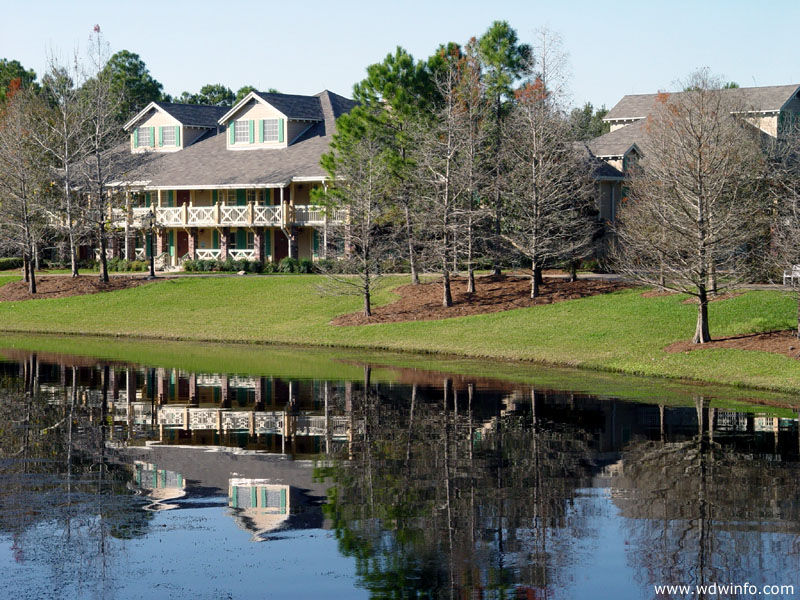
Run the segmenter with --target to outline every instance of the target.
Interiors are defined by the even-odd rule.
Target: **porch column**
[[[167,234],[166,230],[158,230],[156,234],[156,255],[159,255],[167,251]]]
[[[220,260],[225,261],[228,257],[228,241],[229,227],[224,227],[220,228],[219,232]]]
[[[264,227],[254,227],[254,244],[255,254],[254,258],[256,261],[263,262],[264,260]]]
[[[230,400],[229,395],[230,391],[229,376],[225,374],[222,378],[221,395],[221,407],[230,407]]]
[[[288,251],[291,258],[297,259],[299,258],[298,245],[298,228],[292,224],[288,229],[290,233],[289,240],[289,247]]]
[[[197,259],[196,252],[198,244],[198,232],[197,228],[189,228],[188,233],[188,253],[191,259],[193,260]]]
[[[189,377],[189,403],[193,404],[197,404],[198,400],[197,395],[197,378],[196,373],[191,373]]]
[[[128,229],[125,234],[125,258],[128,260],[135,260],[135,254],[136,232],[133,230]]]
[[[130,194],[130,190],[126,188],[125,193],[125,212],[124,235],[124,258],[127,260],[134,260],[135,250],[130,251],[131,247],[129,243],[129,240],[131,236],[131,232],[130,228],[132,215],[131,211]]]

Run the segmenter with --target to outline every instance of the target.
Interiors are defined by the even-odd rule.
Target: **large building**
[[[279,262],[283,257],[312,258],[319,255],[329,215],[313,205],[311,191],[325,182],[326,174],[320,165],[320,157],[328,150],[338,116],[351,110],[355,102],[328,91],[311,96],[251,92],[232,108],[152,102],[124,125],[130,136],[131,153],[150,152],[142,171],[129,181],[119,183],[120,193],[124,193],[126,208],[118,210],[113,222],[124,233],[111,246],[112,254],[128,258],[145,258],[150,252],[144,233],[150,229],[149,214],[155,214],[156,235],[155,252],[166,266],[178,266],[185,259],[242,259]]]

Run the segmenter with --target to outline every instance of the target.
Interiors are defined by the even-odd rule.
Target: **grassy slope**
[[[20,276],[12,275],[6,275],[2,273],[0,273],[0,286],[2,286],[13,281],[17,281],[18,280],[22,278]]]
[[[334,327],[327,324],[333,316],[358,309],[360,302],[356,297],[320,297],[314,289],[319,280],[312,275],[257,278],[185,278],[101,295],[0,304],[0,330],[11,331],[113,334],[199,340],[298,343],[460,354],[473,357],[519,359],[648,375],[679,377],[800,392],[800,362],[783,356],[734,350],[705,350],[682,354],[667,354],[662,349],[671,342],[691,337],[697,308],[674,296],[645,298],[636,290],[532,308],[433,322],[418,322],[352,327]],[[779,292],[754,291],[710,306],[712,334],[718,336],[795,327],[794,299]],[[379,302],[390,301],[392,294],[387,290],[376,295]],[[390,284],[404,283],[404,278],[395,278]]]

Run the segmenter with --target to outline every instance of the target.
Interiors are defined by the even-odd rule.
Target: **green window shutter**
[[[264,138],[263,134],[264,130],[264,120],[262,119],[258,121],[258,139],[259,143],[263,143],[264,142]]]
[[[173,190],[168,190],[167,193],[167,205],[168,207],[172,207],[174,206],[173,199]]]
[[[234,121],[231,121],[228,128],[229,130],[229,142],[232,146],[235,142],[235,138]]]
[[[238,508],[237,488],[236,486],[232,486],[231,495],[232,507],[234,508]]]
[[[212,248],[215,249],[219,249],[219,234],[218,230],[214,229],[212,233]]]
[[[278,123],[278,142],[283,144],[284,140],[284,120],[279,118]]]
[[[313,250],[313,254],[315,257],[319,255],[319,237],[317,229],[313,229],[312,232]]]
[[[257,494],[258,490],[255,486],[251,488],[251,507],[256,507],[257,505]]]
[[[261,505],[260,505],[262,508],[267,507],[267,491],[265,487],[262,487],[261,490]]]
[[[158,145],[159,147],[163,147],[163,126],[159,126],[158,129]]]
[[[218,200],[218,191],[216,190],[212,190],[212,204],[216,204]]]
[[[134,148],[138,148],[139,144],[139,128],[137,127],[134,131],[133,137],[134,141]]]
[[[237,230],[236,241],[236,249],[247,249],[247,232],[244,228],[240,228]]]
[[[150,127],[150,145],[151,147],[155,147],[155,127]]]
[[[286,490],[285,488],[280,490],[280,514],[286,514],[287,502],[286,494]]]
[[[250,144],[254,143],[255,136],[254,135],[254,125],[255,121],[251,119],[250,121],[249,119],[249,142]]]
[[[240,206],[246,205],[247,202],[246,197],[246,190],[242,189],[238,189],[237,191],[236,189],[236,203],[239,207]]]
[[[175,126],[175,145],[180,147],[181,143],[181,126]]]
[[[271,229],[265,229],[264,236],[263,235],[264,243],[264,247],[263,254],[265,257],[272,255],[271,248],[272,244],[271,243]]]
[[[174,256],[175,254],[174,237],[174,231],[170,230],[168,234],[169,255]],[[170,391],[172,391],[172,384],[170,384]]]

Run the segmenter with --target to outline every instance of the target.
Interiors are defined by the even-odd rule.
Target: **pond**
[[[800,593],[800,430],[792,400],[755,392],[501,364],[496,365],[304,349],[183,346],[177,343],[154,346],[71,339],[0,338],[0,569],[7,598],[556,598],[751,597],[771,591],[776,599]],[[704,594],[699,586],[741,586],[734,592]],[[692,589],[657,592],[661,585],[687,585]]]

